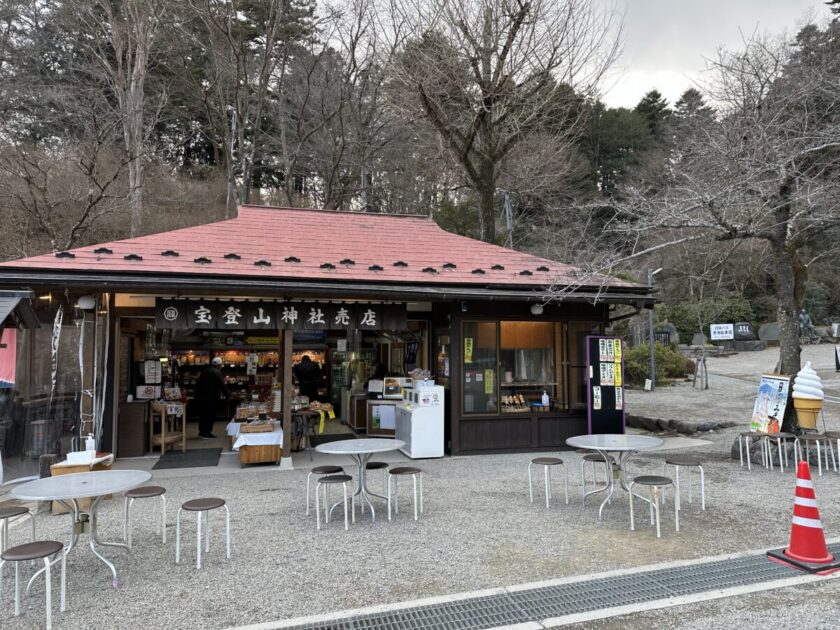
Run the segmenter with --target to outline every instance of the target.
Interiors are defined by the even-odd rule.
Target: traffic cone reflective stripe
[[[824,563],[831,562],[835,559],[828,551],[817,505],[808,462],[800,460],[798,469],[791,529],[790,546],[784,550],[784,556],[808,563]]]

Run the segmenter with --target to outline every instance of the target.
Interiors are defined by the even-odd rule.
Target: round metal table
[[[327,454],[340,455],[346,455],[355,459],[358,465],[357,486],[353,496],[359,496],[361,501],[366,501],[371,510],[372,522],[375,522],[375,512],[370,497],[374,496],[387,501],[387,497],[380,495],[369,490],[366,485],[366,464],[374,454],[395,451],[405,446],[405,442],[400,440],[383,438],[365,438],[363,439],[351,439],[325,443],[315,447],[316,451]],[[330,511],[342,502],[340,501],[330,507]]]
[[[625,476],[627,459],[636,451],[655,449],[664,444],[663,439],[647,436],[619,434],[594,434],[576,436],[567,439],[566,443],[570,446],[577,448],[596,451],[603,457],[607,467],[611,468],[612,474],[608,476],[608,483],[603,487],[585,493],[583,499],[584,505],[587,496],[601,492],[608,491],[607,495],[599,507],[598,520],[602,520],[602,510],[614,494],[616,485],[629,492]],[[614,463],[610,467],[610,453],[619,454]]]
[[[128,549],[127,543],[103,542],[97,538],[97,510],[100,502],[106,495],[121,493],[142,485],[152,477],[151,472],[136,470],[113,470],[76,473],[43,478],[22,484],[11,490],[11,495],[17,499],[29,501],[56,501],[67,509],[71,517],[71,537],[69,545],[65,546],[64,555],[69,554],[76,545],[80,534],[87,531],[90,547],[95,556],[108,566],[112,574],[112,585],[115,589],[119,585],[115,565],[104,557],[97,548],[97,545]],[[94,498],[87,512],[80,508],[77,499],[83,497]],[[45,569],[41,569],[30,580],[27,592],[35,579]]]

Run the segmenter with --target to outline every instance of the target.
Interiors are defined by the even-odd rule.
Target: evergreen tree
[[[658,90],[654,89],[645,94],[634,109],[635,112],[643,117],[653,138],[661,143],[664,139],[665,125],[669,116],[670,112],[667,101]]]

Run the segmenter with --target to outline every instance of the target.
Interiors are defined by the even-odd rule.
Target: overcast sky
[[[656,88],[673,104],[682,92],[701,76],[705,66],[704,57],[713,57],[720,46],[736,48],[742,40],[742,33],[749,34],[757,30],[778,33],[786,29],[795,32],[797,27],[810,13],[819,23],[830,15],[826,6],[820,0],[600,0],[610,6],[614,4],[624,13],[623,53],[614,70],[603,86],[603,100],[610,106],[633,107],[647,91]]]

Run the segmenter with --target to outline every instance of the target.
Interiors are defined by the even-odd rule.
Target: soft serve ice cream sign
[[[800,428],[807,429],[816,429],[817,418],[822,407],[825,395],[823,391],[821,379],[811,367],[811,362],[806,362],[805,366],[800,370],[794,381],[792,397]]]

